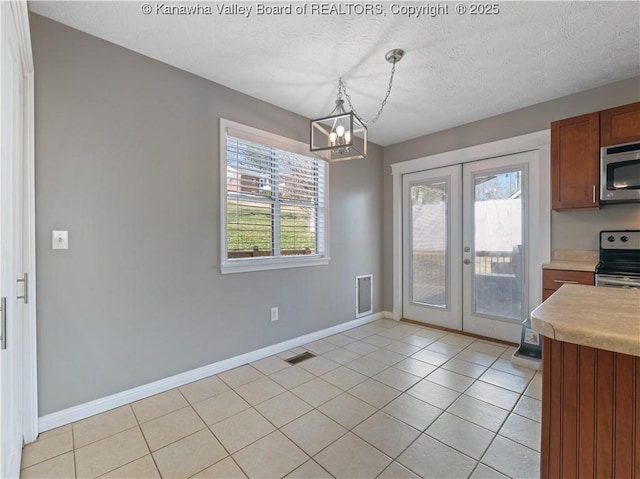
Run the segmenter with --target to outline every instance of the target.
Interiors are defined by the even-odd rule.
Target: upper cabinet
[[[600,147],[640,141],[640,101],[631,104],[557,121],[551,123],[551,178],[552,210],[576,208],[596,208],[600,206],[599,197],[600,169]]]
[[[599,207],[598,193],[599,189],[599,112],[588,114],[551,123],[551,180],[552,206],[554,210],[560,209],[594,207]]]
[[[600,146],[608,146],[633,142],[640,141],[640,101],[632,104],[622,106],[606,110],[600,112]]]

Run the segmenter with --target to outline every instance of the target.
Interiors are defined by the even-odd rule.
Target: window
[[[222,236],[221,273],[228,273],[327,264],[329,260],[327,252],[326,163],[318,158],[309,156],[309,145],[226,120],[221,119],[221,228]]]

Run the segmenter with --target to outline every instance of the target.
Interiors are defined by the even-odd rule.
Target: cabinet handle
[[[562,280],[555,279],[554,282],[554,283],[569,284],[580,284],[578,281]]]
[[[21,296],[17,296],[17,299],[23,299],[24,303],[24,304],[28,304],[29,300],[28,289],[28,273],[24,273],[24,275],[22,279],[17,279],[17,282],[22,282],[23,284],[23,295]]]
[[[592,185],[592,203],[596,204],[596,185]]]
[[[6,307],[7,309],[6,302],[6,297],[2,297],[0,300],[0,349],[4,350],[7,348],[6,341],[6,332],[7,314]]]

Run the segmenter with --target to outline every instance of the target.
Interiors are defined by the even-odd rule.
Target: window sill
[[[330,257],[322,257],[301,259],[295,258],[242,259],[236,259],[231,262],[227,261],[222,263],[220,268],[221,274],[240,273],[284,269],[327,265],[330,261]]]

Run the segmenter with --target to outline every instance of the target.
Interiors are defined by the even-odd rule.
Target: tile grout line
[[[513,414],[518,414],[513,412],[515,408],[519,402],[525,395],[524,393],[535,377],[535,373],[534,376],[527,382],[527,386],[519,395],[518,399],[514,404],[511,409],[508,410],[508,414],[502,422],[480,459],[479,462],[486,466],[491,468],[506,476],[510,477],[507,473],[494,468],[485,464],[481,462],[484,458],[489,450],[491,446],[495,441],[498,436],[504,438],[505,436],[500,435],[500,431],[512,413]],[[519,445],[526,447],[535,453],[540,453],[532,449],[525,445],[511,439],[506,438]]]
[[[361,439],[373,447],[378,451],[384,454],[385,456],[390,457],[385,453],[372,444],[365,440],[367,439],[362,438],[356,434],[353,430],[365,421],[378,412],[382,412],[384,413],[385,412],[381,410],[384,408],[377,408],[376,412],[359,422],[359,423],[355,425],[351,428],[347,430],[347,433],[343,434],[328,445],[316,454],[316,455],[323,450],[327,448],[332,444],[339,440],[339,439],[343,437],[349,432],[353,433],[355,436]],[[522,393],[518,393],[515,391],[510,390],[497,385],[496,385],[482,381],[483,383],[493,385],[491,386],[501,387],[501,388],[513,393],[519,394],[518,400],[516,402],[513,407],[509,410],[504,409],[510,414],[518,414],[513,412],[513,410],[521,398],[524,394],[524,390]],[[478,463],[481,463],[480,462],[479,458],[478,460],[467,455],[463,452],[456,449],[450,445],[443,443],[441,443],[448,447],[468,457],[469,457],[476,462],[476,468]],[[430,426],[432,424],[440,418],[447,410],[445,408],[430,424],[430,425],[425,428],[421,433],[422,434],[427,434],[426,431]],[[461,391],[451,390],[458,393],[458,397],[462,396],[466,390],[472,386],[475,382],[481,380],[478,378],[471,378],[475,380],[463,391],[459,392]],[[493,437],[492,436],[492,440],[487,447],[483,453],[481,457],[483,457],[490,445],[498,434],[498,432],[494,432],[487,429],[487,431],[491,433]],[[497,356],[494,360],[489,366],[481,365],[479,366],[485,367],[485,372],[493,366],[497,361],[497,360],[501,358],[501,354],[500,356]],[[445,362],[436,369],[421,379],[422,380],[426,379],[427,377],[442,367],[442,366],[447,363]],[[449,357],[449,360],[455,358],[458,354],[466,349],[472,345],[474,344],[472,343],[466,347],[455,355]],[[367,376],[368,379],[372,379],[377,382],[386,386],[388,386],[388,385],[385,384],[375,379],[374,376]],[[358,385],[355,385],[350,388],[346,390],[345,390],[341,388],[338,389],[342,389],[343,393],[348,393],[348,391],[356,387]],[[411,387],[404,391],[400,390],[396,388],[392,388],[400,391],[400,395],[404,394],[407,391],[413,387],[412,385]],[[412,445],[415,440],[414,439],[398,456],[398,457],[408,448]],[[394,366],[397,362],[391,365],[387,365],[388,367],[382,371],[385,371],[389,369]],[[324,415],[324,413],[317,408],[312,405],[309,405],[319,412]],[[387,403],[382,407],[384,407],[394,400],[400,396],[398,396]],[[498,430],[503,426],[507,419],[505,419],[501,424]],[[480,351],[470,350],[476,352],[477,352],[481,354],[487,354]],[[360,356],[363,357],[368,356],[368,355],[373,353],[373,352]],[[445,386],[440,385],[442,384],[435,383],[433,384],[437,384],[440,386],[450,389]],[[428,436],[439,442],[442,442],[434,438],[432,436]],[[527,385],[529,385],[533,378],[528,381]],[[394,462],[398,462],[393,458],[391,458],[393,463]],[[325,415],[329,419],[333,421],[333,419]],[[382,349],[386,347],[380,347],[377,349]],[[329,400],[321,404],[325,404],[325,403],[331,401]],[[504,373],[509,374],[511,374],[505,371],[503,371]],[[457,417],[459,417],[452,413],[448,413],[451,414]],[[289,422],[292,422],[299,418],[297,418],[293,420]],[[463,418],[459,418],[459,419],[463,420],[467,420]],[[475,425],[481,427],[485,429],[487,428],[482,427],[483,426]],[[317,378],[321,378],[321,376],[316,376]],[[490,403],[486,403],[494,406],[496,406]],[[347,367],[346,364],[341,365]],[[442,368],[446,371],[449,371],[444,368]],[[359,374],[363,374],[359,371],[355,371],[361,373]],[[454,373],[456,372],[454,371],[450,371]],[[478,364],[476,363],[470,363],[473,364]],[[407,426],[414,427],[410,425],[409,425]],[[427,348],[426,347],[426,345],[425,348],[421,348],[423,349]],[[468,377],[468,376],[463,375],[463,376]],[[407,357],[411,357],[409,356],[404,356]],[[326,374],[331,371],[328,371]],[[514,375],[512,376],[516,376],[518,375]],[[509,415],[507,415],[508,419]],[[403,424],[407,424],[405,423],[403,422]],[[448,357],[448,354],[444,354],[447,355]],[[302,401],[302,398],[298,398],[301,399]],[[525,446],[526,448],[526,445],[522,445]],[[393,387],[391,386],[389,386],[389,387]],[[399,341],[401,340],[396,340]],[[402,353],[397,353],[400,354]],[[443,353],[438,353],[441,354]],[[379,374],[381,373],[376,373]],[[458,374],[460,373],[455,373]],[[418,377],[420,376],[415,376]],[[279,427],[278,430],[280,429]],[[503,437],[505,436],[500,436]],[[518,441],[513,441],[516,442]]]
[[[55,455],[39,461],[30,465],[26,467],[20,467],[20,474],[25,470],[40,465],[44,463],[60,457],[70,452],[74,452],[75,451],[72,444],[72,449]],[[75,454],[74,456],[74,464],[75,462]]]
[[[278,431],[282,434],[289,440],[297,447],[303,451],[309,458],[305,463],[309,460],[312,460],[317,464],[324,470],[326,470],[318,462],[313,459],[316,456],[339,440],[350,432],[356,436],[357,437],[361,439],[363,439],[356,435],[358,434],[353,433],[352,430],[377,412],[381,410],[379,407],[373,414],[372,414],[366,418],[359,422],[350,429],[346,428],[341,424],[337,422],[333,419],[328,416],[322,411],[318,408],[321,406],[336,398],[343,394],[348,392],[348,390],[343,390],[342,388],[338,388],[342,391],[339,395],[326,401],[322,403],[316,407],[308,403],[302,398],[301,398],[295,394],[292,390],[286,390],[289,392],[299,399],[303,401],[304,403],[309,405],[312,409],[312,410],[290,421],[281,427],[279,428],[265,417],[265,419],[271,423],[276,429]],[[284,431],[280,430],[287,425],[305,416],[312,412],[312,411],[316,411],[331,421],[337,424],[342,427],[346,431],[328,444],[319,451],[317,452],[312,456],[307,453],[304,449],[301,449],[299,445],[294,442],[292,438],[290,438]],[[263,438],[261,438],[249,444],[248,444],[238,451],[235,452],[237,452],[253,444]],[[385,455],[385,456],[390,457],[384,453],[377,448],[374,447],[376,446],[370,445],[373,447],[377,450]],[[322,377],[314,374],[314,379],[317,378],[321,378]],[[372,379],[372,377],[367,375],[367,379]],[[258,410],[255,411],[263,417]],[[289,474],[294,471],[290,471],[286,474]],[[332,371],[332,370],[331,370],[324,374],[326,374]],[[265,400],[264,402],[268,401],[269,399]],[[260,404],[262,404],[262,401],[261,403],[257,404],[256,406]],[[295,471],[298,468],[294,468]],[[337,367],[344,366],[342,365],[341,365]],[[334,368],[333,371],[334,370],[338,368]],[[375,407],[376,406],[371,405],[371,406]],[[254,408],[255,410],[255,406],[252,406]],[[310,381],[306,381],[309,382],[312,380],[308,380]],[[356,386],[353,386],[351,389]],[[391,457],[392,461],[394,460]],[[356,397],[356,399],[360,399],[358,398]],[[366,401],[362,401],[365,402],[366,404]],[[305,383],[302,384],[306,384],[306,382]],[[367,444],[369,444],[368,441]]]
[[[458,397],[445,409],[441,409],[434,405],[413,396],[414,398],[431,405],[431,406],[435,407],[441,411],[423,430],[419,430],[420,434],[405,448],[404,448],[400,454],[398,454],[394,461],[406,468],[417,475],[420,476],[416,471],[414,471],[406,465],[402,464],[396,460],[413,445],[423,434],[428,435],[427,430],[432,425],[441,417],[446,413],[448,408],[465,393],[459,393]],[[457,450],[450,445],[442,443],[446,446],[454,450],[463,454],[468,457],[470,457],[462,452]],[[424,381],[430,374],[438,370],[436,369],[423,378]],[[429,437],[441,443],[437,438],[433,438],[430,434]],[[433,383],[436,384],[438,383]]]
[[[523,391],[518,393],[518,392],[510,390],[506,388],[503,388],[500,386],[491,384],[492,383],[487,383],[485,384],[490,384],[494,386],[499,387],[508,391],[514,393],[518,394],[518,398],[510,410],[504,410],[508,412],[508,414],[501,424],[496,432],[490,430],[486,430],[492,434],[492,439],[488,446],[487,447],[483,452],[480,458],[481,459],[475,459],[461,451],[459,451],[450,445],[443,443],[437,439],[429,435],[429,437],[458,452],[468,457],[475,462],[475,465],[473,470],[472,471],[476,469],[481,462],[480,462],[482,457],[483,457],[497,435],[499,435],[498,432],[504,424],[508,418],[510,413],[511,414],[517,414],[512,411],[524,395],[524,389]],[[400,457],[404,451],[410,447],[422,434],[427,434],[428,436],[428,433],[426,433],[427,429],[435,422],[446,412],[447,412],[448,408],[447,409],[441,410],[440,414],[427,426],[426,426],[424,430],[422,430],[420,435],[405,448],[397,457]],[[445,363],[454,358],[463,351],[473,345],[473,341],[472,343],[468,345],[460,351],[455,354],[456,355],[450,356],[449,357],[449,354],[444,354],[450,358],[444,363],[438,366],[437,367],[436,369],[420,379],[422,380],[427,379],[429,375],[442,368],[445,371],[449,371],[442,367]],[[473,379],[472,383],[468,386],[462,391],[451,390],[458,393],[458,398],[456,398],[456,400],[465,393],[465,391],[469,389],[475,382],[480,380],[479,377],[475,378],[470,378]],[[360,424],[368,419],[369,418],[367,418],[362,421],[356,425],[352,427],[349,431],[356,435],[358,437],[363,440],[368,444],[369,444],[377,450],[384,454],[384,452],[379,450],[378,448],[371,444],[363,438],[361,438],[352,430],[354,429]],[[492,367],[498,360],[502,358],[502,354],[504,354],[504,350],[501,355],[497,356],[491,364],[487,365],[479,365],[485,368],[484,374],[487,370],[492,369]],[[407,391],[413,387],[413,386],[410,387],[403,391],[399,390],[401,394],[403,394]],[[469,350],[472,351],[482,354],[487,354],[481,351],[476,351],[472,349]],[[382,411],[384,414],[383,408],[378,408],[375,414],[378,412]],[[396,363],[393,364],[388,366],[385,370],[387,370],[394,366]],[[531,378],[527,383],[527,388],[528,386],[533,378]],[[373,376],[369,376],[370,379],[373,379],[377,381]],[[392,462],[397,462],[396,459],[392,458]],[[446,388],[446,386],[440,385],[442,384],[434,383],[441,386]],[[461,374],[454,371],[450,371],[457,374]],[[502,371],[507,374],[511,374],[506,371]],[[448,413],[451,414],[457,417],[459,417],[452,413]],[[421,349],[424,349],[430,345],[428,345]],[[405,357],[410,357],[413,355],[407,356],[405,354]],[[388,404],[394,400],[388,402],[384,407]],[[463,418],[459,418],[459,419],[463,420],[467,420]],[[441,354],[443,354],[437,351],[433,351]],[[470,377],[463,374],[462,375],[463,376],[468,377]],[[490,403],[486,403],[494,406],[496,406]],[[471,363],[470,361],[470,364],[478,364],[476,363]],[[348,393],[348,390],[344,391]],[[344,435],[343,435],[339,437],[344,437]],[[409,425],[407,426],[414,427],[410,425]],[[355,387],[354,385],[351,389]],[[515,376],[519,376],[517,375],[512,375]],[[386,455],[385,453],[385,456],[390,457]],[[504,348],[505,350],[508,348]],[[393,388],[397,390],[399,389]],[[407,424],[405,423],[403,422],[403,424]],[[405,466],[403,465],[403,467],[407,467]],[[383,469],[383,471],[381,473],[385,471]],[[433,341],[432,343],[429,344],[433,344]],[[397,340],[400,341],[402,340]],[[481,427],[483,426],[478,426]],[[487,428],[482,428],[485,429]]]
[[[201,431],[206,430],[210,432],[226,453],[228,455],[213,463],[207,466],[206,467],[190,476],[188,477],[192,477],[198,474],[208,468],[220,462],[228,457],[231,457],[231,454],[225,446],[219,439],[209,425],[188,400],[187,401],[194,412],[203,423],[205,427],[193,433],[179,439],[171,443],[174,444],[179,441],[186,438],[191,436]],[[228,391],[224,391],[204,400],[200,402],[202,402],[216,396]],[[168,447],[170,444],[162,447]],[[160,472],[161,477],[162,477],[162,473]],[[225,381],[220,378],[223,382]],[[181,395],[183,393],[180,391]],[[230,389],[233,391],[233,388]],[[220,422],[222,421],[217,421]],[[155,458],[154,461],[155,463]]]
[[[250,477],[247,473],[242,467],[235,459],[232,455],[241,451],[246,448],[271,434],[276,431],[280,431],[280,429],[267,418],[265,417],[252,405],[247,402],[247,404],[249,404],[249,408],[234,414],[226,418],[209,425],[199,413],[195,409],[191,403],[189,403],[192,408],[205,425],[205,428],[211,432],[211,433],[221,446],[227,454],[227,456],[197,472],[189,477],[192,477],[198,474],[208,468],[222,461],[228,457],[234,462],[246,477]],[[250,409],[252,409],[258,414],[271,424],[275,429],[275,430],[259,438],[244,446],[233,454],[231,453],[220,439],[211,428],[214,425],[236,416]],[[241,395],[237,393],[235,389],[225,382],[228,387],[244,401],[246,401]],[[199,402],[202,402],[223,393],[219,393],[208,398]],[[272,397],[260,403],[256,404],[257,405],[274,398]],[[291,392],[286,388],[282,395],[286,392]],[[238,386],[239,387],[254,381],[249,382]],[[281,432],[285,437],[289,438],[285,434]],[[259,378],[255,380],[256,381],[263,378]],[[263,377],[271,377],[266,375]],[[225,381],[221,378],[220,378],[223,382]],[[272,374],[274,374],[279,371],[277,371]],[[279,395],[277,395],[273,397],[276,397]],[[296,443],[297,448],[298,447]]]
[[[72,424],[71,423],[72,448],[73,462],[73,472],[74,478],[77,478],[78,473],[77,472],[76,455],[75,450],[76,452],[75,443],[75,432]]]
[[[527,381],[527,386],[523,390],[523,391],[519,393],[497,385],[483,381],[481,381],[480,377],[476,378],[471,378],[475,380],[461,392],[452,389],[442,385],[438,383],[433,383],[459,393],[457,399],[456,397],[456,401],[474,384],[478,381],[498,387],[514,393],[518,394],[518,398],[515,402],[513,406],[509,410],[503,409],[508,412],[508,413],[504,420],[503,420],[498,428],[498,431],[494,432],[476,424],[472,422],[471,423],[486,430],[492,434],[491,440],[483,452],[479,459],[476,459],[450,445],[445,443],[434,437],[430,435],[426,432],[429,427],[436,422],[439,418],[443,416],[445,412],[459,418],[460,419],[465,421],[470,422],[465,419],[458,416],[448,411],[448,409],[455,401],[453,402],[445,409],[423,430],[421,434],[425,434],[434,440],[462,454],[476,462],[476,464],[471,472],[471,475],[481,462],[482,458],[483,458],[493,442],[498,435],[502,437],[505,436],[500,435],[499,432],[509,418],[511,414],[515,414],[514,409],[517,405],[523,396],[525,391],[532,381],[535,375]],[[423,378],[423,380],[427,380],[428,376],[429,376],[437,371],[442,368],[446,371],[449,371],[442,367],[450,360],[457,357],[457,355],[468,348],[473,345],[473,342],[468,345],[464,349],[452,356],[444,363],[440,365],[433,371]],[[485,368],[485,372],[490,369],[492,369],[492,366],[501,358],[500,354],[489,366],[481,365]],[[414,440],[396,457],[400,457],[411,445],[417,441],[420,436]],[[523,446],[529,447],[523,444],[522,444],[517,441],[512,441]],[[479,351],[476,351],[472,349],[470,350],[476,352],[483,354],[487,354]],[[448,354],[437,352],[439,351],[433,351],[442,354],[448,355]],[[503,372],[507,374],[511,374],[505,371]],[[394,462],[397,462],[396,459],[393,459]],[[408,467],[406,465],[402,464],[404,467]],[[490,403],[486,403],[491,405],[496,406]],[[530,448],[529,448],[535,452],[538,452]],[[426,346],[424,349],[429,348]],[[477,364],[476,362],[471,364]],[[459,372],[455,374],[460,374]],[[516,374],[512,376],[517,376]],[[366,441],[363,437],[362,439]],[[381,411],[381,409],[378,410]]]
[[[157,464],[150,447],[147,438],[142,429],[142,426],[137,416],[133,407],[129,404],[129,406],[132,412],[140,430],[141,434],[149,452],[149,454],[159,476],[162,477],[160,470]],[[139,458],[135,460],[139,460],[141,458]]]
[[[370,446],[385,456],[391,459],[391,463],[388,464],[378,475],[382,474],[389,466],[392,462],[397,462],[396,459],[398,457],[419,438],[422,433],[407,446],[396,458],[390,456],[379,448],[360,436],[353,430],[366,421],[379,412],[386,414],[414,429],[420,431],[414,427],[390,415],[382,410],[385,407],[403,394],[405,393],[400,390],[400,395],[396,396],[391,400],[386,403],[380,408],[379,408],[364,401],[356,396],[350,395],[356,398],[377,409],[371,414],[354,425],[350,428],[345,428],[343,424],[338,423],[332,418],[328,416],[322,411],[317,408],[315,408],[318,412],[326,417],[330,420],[337,423],[347,431],[331,442],[311,457],[312,459],[329,447],[345,436],[350,433]],[[356,385],[351,388],[347,390],[343,390],[343,394],[345,393],[349,394],[349,390],[354,389],[357,385]],[[368,379],[372,379],[375,381],[372,376],[367,376]],[[332,400],[328,400],[320,405],[325,404]],[[443,411],[437,416],[439,417],[444,411]],[[390,366],[386,369],[389,369],[394,366]],[[384,385],[385,384],[378,381],[377,382]],[[318,462],[314,460],[316,463]]]
[[[136,425],[104,438],[93,442],[81,447],[80,449],[96,443],[103,439],[107,439],[121,433],[125,432],[130,431],[137,428],[145,441],[145,445],[147,445],[147,449],[149,450],[148,445],[146,443],[146,439],[139,425]],[[94,478],[97,479],[106,475],[118,469],[134,462],[140,459],[147,454],[141,456],[107,471],[103,472]],[[74,447],[74,462],[75,460],[75,453],[76,449]],[[76,475],[77,478],[77,472]]]
[[[325,341],[336,347],[317,356],[322,357],[332,351],[339,349],[355,353],[358,357],[345,363],[339,363],[335,361],[338,366],[320,375],[314,373],[303,368],[307,372],[314,377],[290,389],[284,386],[271,378],[271,375],[266,374],[262,371],[249,363],[247,365],[251,367],[261,374],[263,378],[257,378],[237,386],[238,388],[255,381],[265,378],[269,378],[284,388],[283,392],[254,405],[249,403],[249,408],[245,409],[211,425],[207,424],[202,417],[195,409],[194,405],[205,401],[225,392],[223,391],[203,399],[197,403],[191,403],[184,395],[180,388],[176,388],[180,394],[182,398],[186,400],[187,404],[197,416],[205,425],[205,428],[199,430],[189,435],[191,435],[206,429],[213,435],[227,454],[225,457],[207,467],[207,468],[219,463],[228,457],[235,463],[242,472],[246,474],[244,470],[235,460],[232,455],[222,443],[211,428],[213,425],[238,415],[245,411],[252,409],[262,417],[276,429],[264,436],[244,446],[235,453],[242,450],[276,431],[278,431],[290,440],[296,447],[301,448],[294,441],[285,434],[281,429],[312,411],[316,411],[331,421],[336,423],[345,429],[345,432],[322,449],[312,456],[311,456],[303,450],[308,459],[288,473],[289,474],[311,460],[325,471],[325,468],[312,458],[332,445],[336,442],[350,433],[367,444],[386,457],[392,460],[378,475],[382,474],[389,466],[395,462],[401,464],[396,460],[420,438],[423,434],[445,446],[468,457],[475,462],[475,466],[471,472],[471,475],[477,469],[480,463],[493,470],[496,470],[481,462],[498,435],[503,438],[506,438],[499,433],[507,421],[512,415],[540,424],[535,420],[517,413],[515,409],[522,399],[524,397],[539,401],[536,397],[525,395],[526,390],[529,388],[536,377],[536,373],[528,380],[522,392],[514,391],[497,384],[487,382],[480,379],[487,371],[491,370],[517,377],[525,377],[520,375],[494,368],[498,360],[503,359],[504,352],[500,355],[496,357],[490,365],[479,364],[457,357],[464,351],[471,351],[480,354],[494,356],[490,354],[481,351],[477,351],[469,348],[477,341],[484,344],[485,343],[476,339],[461,350],[452,355],[435,350],[428,350],[427,348],[447,336],[447,333],[421,347],[411,343],[402,341],[408,337],[416,335],[417,330],[403,337],[394,338],[386,336],[382,333],[390,330],[397,326],[390,326],[376,332],[367,331],[369,335],[360,339],[356,339],[346,335],[344,335],[354,340],[346,345],[369,338],[373,336],[379,336],[392,341],[383,346],[365,341],[362,341],[375,347],[376,349],[365,354],[350,350],[342,346],[331,343],[331,341]],[[491,432],[492,436],[491,440],[478,460],[453,447],[429,435],[426,431],[447,412],[453,416],[461,420],[468,421],[468,420],[448,411],[449,407],[464,395],[470,397],[487,404],[507,411],[507,415],[500,425],[495,433],[485,428],[470,421],[473,424],[486,430]],[[424,380],[426,380],[457,393],[456,399],[449,404],[445,409],[435,406],[441,412],[422,430],[416,428],[412,425],[405,422],[387,413],[383,409],[398,398],[405,394],[428,405],[434,406],[430,403],[414,396],[408,393],[415,385]],[[351,428],[346,428],[341,424],[331,418],[319,409],[323,405],[343,394],[348,394],[353,395],[348,392],[369,379],[371,379],[377,383],[386,387],[389,387],[400,393],[381,407],[363,401],[375,409],[373,413],[352,426]],[[356,428],[379,412],[386,414],[398,421],[419,432],[418,436],[405,447],[395,458],[390,456],[354,432],[355,427]],[[317,406],[310,404],[302,398],[295,394],[292,390],[309,382],[317,378],[327,381],[321,377],[341,367],[344,367],[356,372],[364,375],[366,379],[346,389],[329,382],[333,386],[340,390],[339,394],[323,402]],[[395,368],[397,371],[414,376],[420,379],[406,389],[399,389],[383,382],[374,377],[393,368],[399,363],[409,358],[420,361],[412,356],[423,350],[429,351],[449,357],[444,363],[437,365],[421,361],[436,368],[424,376],[420,376],[410,373],[399,368]],[[256,407],[286,392],[291,394],[313,409],[279,427],[259,412]],[[492,403],[465,394],[468,389],[478,382],[502,389],[519,395],[510,409],[505,409]],[[360,371],[351,368],[347,365],[355,361],[368,356],[378,351],[389,351],[403,357],[404,358],[392,364],[379,361],[373,357],[368,359],[379,362],[385,366],[384,369],[372,375],[364,374]],[[474,380],[462,391],[458,391],[428,379],[430,375],[438,371],[438,370],[459,375]],[[445,364],[454,359],[485,368],[483,372],[477,378],[455,371],[444,368]],[[410,355],[387,348],[397,342],[420,348]],[[138,427],[141,433],[156,468],[159,472],[155,459],[151,451],[146,437],[142,431],[142,428],[138,418],[130,403],[129,406],[132,411]],[[74,473],[77,477],[75,451],[76,453],[74,433],[72,426],[72,450],[74,461]],[[213,375],[217,377],[232,391],[244,400],[242,396],[237,393],[236,388],[233,387],[218,375]],[[515,440],[507,437],[507,439],[536,453],[540,453],[530,447]],[[86,446],[115,435],[113,434],[87,444]],[[152,419],[157,419],[166,416],[176,411],[171,411],[163,415]],[[444,344],[449,344],[454,347],[458,347],[458,345],[449,343],[443,341]],[[184,438],[182,438],[162,447],[166,447]],[[426,340],[433,339],[419,336]],[[128,464],[140,459],[138,458],[126,464]],[[115,434],[118,434],[134,427],[119,432]],[[356,396],[357,400],[363,400]],[[178,409],[186,409],[187,406]],[[108,471],[103,474],[107,474],[112,471]],[[275,374],[281,370],[271,373]],[[410,470],[407,466],[401,465]],[[326,361],[331,359],[324,358]],[[202,471],[194,473],[197,474]]]

